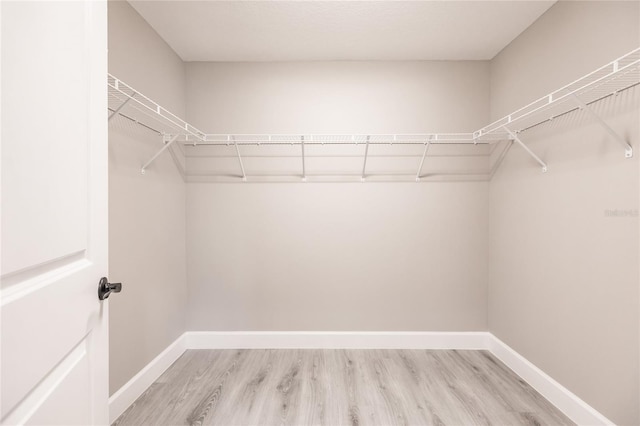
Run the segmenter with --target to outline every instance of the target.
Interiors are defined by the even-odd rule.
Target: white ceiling
[[[490,60],[556,2],[554,1],[294,1],[196,1],[176,0],[172,1],[128,0],[132,5],[184,61],[311,61],[334,60]]]

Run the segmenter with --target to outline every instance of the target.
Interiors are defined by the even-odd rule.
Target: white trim
[[[486,349],[487,332],[283,332],[279,331],[275,332],[256,332],[241,331],[237,332],[186,332],[187,348],[192,349],[255,349],[266,348],[289,349],[293,348],[304,349],[320,348],[329,349],[475,349]]]
[[[111,424],[141,395],[172,365],[187,349],[185,334],[183,334],[150,362],[109,398],[109,423]]]
[[[488,332],[488,349],[494,356],[500,360],[573,421],[580,425],[613,425],[615,424],[529,361],[492,334]]]
[[[489,332],[302,332],[266,331],[210,332],[196,331],[185,333],[181,336],[130,380],[109,399],[110,423],[114,422],[186,349],[310,349],[314,348],[333,349],[434,349],[488,350],[572,420],[581,425],[611,425],[615,424]]]

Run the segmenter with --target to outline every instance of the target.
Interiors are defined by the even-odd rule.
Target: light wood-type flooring
[[[488,351],[434,350],[188,350],[113,424],[118,426],[131,425],[394,425],[563,425],[573,423]]]

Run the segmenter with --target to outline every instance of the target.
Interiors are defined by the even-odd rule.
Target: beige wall
[[[488,119],[489,65],[488,61],[420,61],[394,62],[380,61],[374,62],[221,63],[192,62],[186,64],[187,86],[187,114],[190,122],[205,132],[216,133],[383,133],[472,132],[486,124]]]
[[[113,393],[185,331],[186,277],[185,262],[185,188],[183,180],[169,154],[159,157],[143,176],[140,172],[141,165],[162,147],[160,136],[123,120],[113,119],[109,131],[109,234],[110,280],[123,282],[123,293],[110,298],[110,392]],[[109,72],[179,115],[184,116],[184,65],[179,58],[125,1],[109,1]]]
[[[512,147],[490,185],[490,247],[489,330],[578,396],[618,424],[636,424],[640,423],[638,382],[639,370],[638,217],[607,217],[607,210],[638,211],[639,203],[638,146],[640,121],[637,107],[640,96],[637,89],[620,95],[616,101],[601,102],[596,108],[618,132],[634,143],[636,151],[633,159],[625,159],[623,149],[586,116],[576,115],[557,120],[543,128],[521,134],[522,139],[549,164],[549,173],[541,174],[538,166],[517,146]],[[553,7],[492,61],[492,113],[495,118],[548,92],[631,50],[640,44],[640,2],[560,2]]]
[[[201,330],[486,330],[487,240],[487,182],[399,184],[370,183],[342,184],[234,184],[188,183],[187,220],[189,303],[188,329]],[[188,119],[208,132],[396,132],[400,129],[409,132],[474,130],[488,120],[488,64],[484,62],[348,62],[336,63],[187,64]],[[356,171],[362,168],[362,158],[357,159]]]
[[[491,119],[495,120],[545,95],[638,47],[640,43],[639,14],[639,1],[563,1],[558,2],[496,56],[491,62]]]
[[[190,294],[188,328],[192,330],[276,330],[329,331],[486,330],[487,222],[487,182],[449,183],[303,184],[188,184],[188,263]]]

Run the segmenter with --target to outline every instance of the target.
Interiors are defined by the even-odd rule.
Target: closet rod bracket
[[[539,157],[527,146],[522,141],[517,134],[512,131],[505,126],[502,126],[506,133],[508,133],[512,140],[519,144],[534,160],[539,163],[542,168],[542,173],[546,173],[548,169],[546,163]]]
[[[143,175],[146,173],[146,170],[153,162],[158,157],[166,150],[177,140],[180,135],[178,134],[172,137],[169,135],[163,134],[163,138],[164,146],[152,157],[142,166],[141,171]]]
[[[624,147],[625,153],[625,158],[631,158],[633,155],[633,149],[631,145],[612,128],[609,125],[605,120],[601,117],[590,107],[574,94],[571,95],[578,104],[580,108],[586,112],[602,126],[612,137]]]

